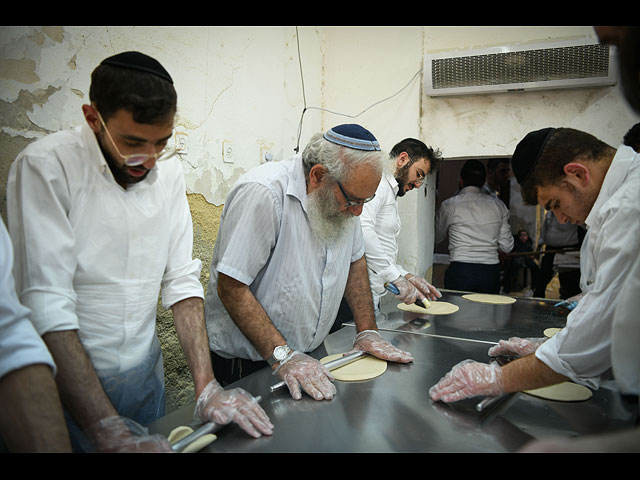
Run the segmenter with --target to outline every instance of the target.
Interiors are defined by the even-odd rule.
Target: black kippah
[[[554,128],[545,128],[539,130],[530,132],[520,141],[516,147],[511,160],[511,167],[516,179],[520,185],[528,178],[533,171],[539,158],[543,151],[546,143],[556,129]]]
[[[158,61],[151,57],[136,51],[129,51],[114,55],[102,61],[101,64],[112,65],[124,68],[134,69],[147,72],[158,76],[168,81],[173,84],[173,81],[170,75]]]

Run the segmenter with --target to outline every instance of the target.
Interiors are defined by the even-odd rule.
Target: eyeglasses
[[[357,201],[353,200],[348,196],[343,188],[340,183],[336,179],[336,182],[341,192],[347,201],[346,205],[345,203],[345,208],[348,208],[357,206],[361,206],[366,203],[372,201],[375,196],[375,192],[371,197],[365,198],[367,199]]]
[[[120,152],[116,144],[110,134],[103,119],[102,118],[100,113],[96,108],[96,112],[110,140],[117,152],[123,159],[126,166],[137,166],[146,163],[149,159],[154,158],[158,162],[166,160],[174,156],[179,152],[176,148],[169,149],[167,147],[160,152],[152,154],[144,153],[140,153],[124,155]]]

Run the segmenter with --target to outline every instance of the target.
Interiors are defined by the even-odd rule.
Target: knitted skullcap
[[[117,54],[102,61],[101,64],[111,65],[123,68],[133,69],[153,74],[166,80],[173,84],[173,81],[170,75],[158,61],[151,57],[142,53],[134,51],[129,51]]]
[[[361,126],[356,124],[344,124],[332,128],[323,134],[325,139],[333,143],[350,148],[355,149],[369,151],[380,151],[380,146],[373,134]]]
[[[520,141],[516,147],[511,160],[511,168],[519,184],[521,184],[526,181],[534,170],[539,158],[544,150],[546,143],[555,131],[555,128],[546,128],[534,131],[529,133]]]

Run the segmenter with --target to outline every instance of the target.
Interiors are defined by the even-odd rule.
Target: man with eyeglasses
[[[259,369],[270,368],[286,383],[293,399],[301,399],[303,391],[316,400],[331,399],[337,392],[330,371],[308,354],[321,344],[332,328],[343,294],[354,313],[357,333],[352,347],[386,360],[405,363],[413,361],[411,355],[393,346],[378,333],[373,310],[361,229],[358,219],[364,204],[373,199],[381,177],[383,157],[377,139],[360,125],[345,124],[313,136],[303,152],[282,161],[264,164],[242,176],[226,198],[212,260],[210,280],[205,302],[205,311],[214,368],[222,384],[231,383]]]
[[[460,189],[458,194],[442,202],[436,216],[435,229],[435,242],[439,243],[448,237],[450,263],[445,273],[444,284],[447,289],[493,294],[500,293],[500,268],[498,250],[509,252],[513,249],[514,241],[509,222],[509,211],[503,202],[497,198],[482,191],[486,178],[486,169],[480,160],[472,159],[465,162],[461,170],[459,182]]]
[[[436,300],[441,296],[440,292],[423,278],[410,273],[397,263],[398,238],[401,228],[401,222],[398,210],[398,199],[408,192],[421,186],[426,176],[434,171],[440,158],[440,153],[427,146],[420,140],[408,138],[396,144],[390,152],[392,171],[385,170],[373,200],[365,205],[361,218],[368,270],[375,310],[379,308],[380,298],[386,294],[385,283],[393,283],[400,292],[395,297],[408,304],[425,300]]]
[[[172,134],[177,98],[171,77],[156,60],[138,52],[126,52],[104,59],[91,75],[90,104],[82,106],[86,124],[73,130],[55,133],[30,144],[11,166],[7,191],[9,225],[16,258],[15,285],[22,302],[31,309],[33,323],[50,350],[58,369],[56,380],[65,409],[74,450],[123,451],[167,451],[166,440],[132,436],[125,427],[126,418],[145,425],[164,415],[164,377],[161,350],[155,331],[158,296],[161,289],[163,306],[172,309],[176,331],[192,374],[197,400],[195,416],[198,421],[237,422],[251,435],[270,434],[272,426],[256,400],[246,392],[237,389],[225,392],[214,377],[209,356],[203,306],[204,291],[199,279],[202,262],[192,258],[192,223],[180,161],[165,149]]]

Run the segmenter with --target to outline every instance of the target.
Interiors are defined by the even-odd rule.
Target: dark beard
[[[406,192],[405,189],[409,172],[409,168],[411,164],[408,163],[396,171],[394,177],[396,179],[399,188],[396,197],[400,197],[404,196]]]
[[[124,164],[120,166],[116,163],[113,157],[102,145],[99,139],[98,143],[102,153],[117,183],[124,187],[141,181],[147,177],[149,170],[143,176],[137,177],[132,176],[127,172],[127,168]]]

